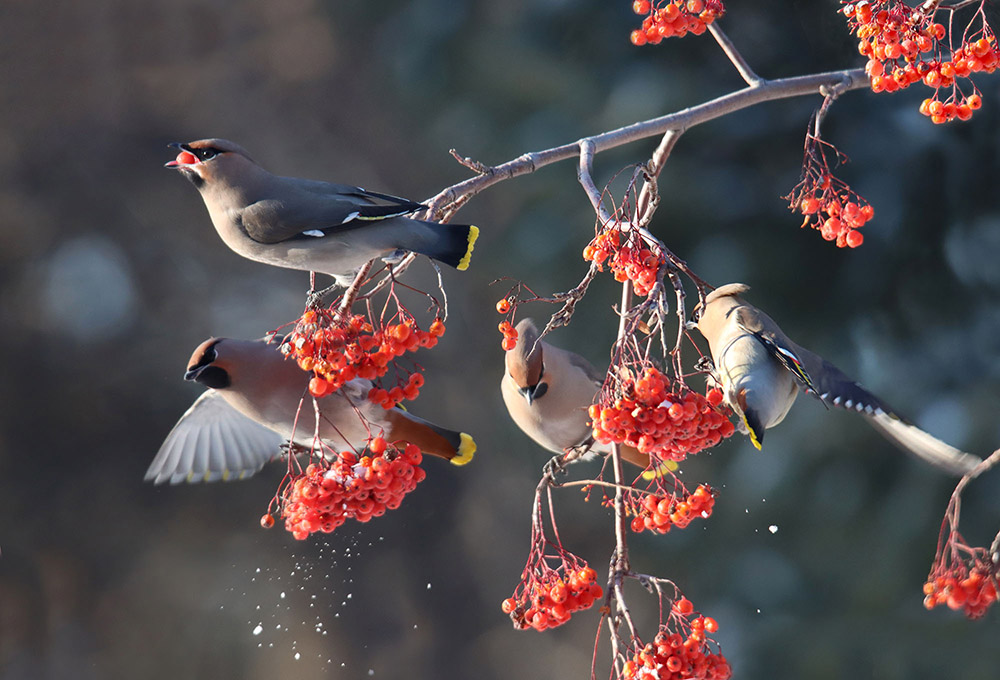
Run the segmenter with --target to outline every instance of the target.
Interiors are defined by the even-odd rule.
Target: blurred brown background
[[[396,511],[368,525],[303,543],[256,525],[281,475],[274,469],[244,483],[154,489],[141,476],[163,438],[200,390],[180,380],[190,350],[208,335],[255,337],[298,316],[308,277],[243,261],[221,244],[194,189],[161,165],[173,156],[166,143],[217,135],[238,141],[273,172],[359,184],[420,199],[468,175],[447,154],[449,147],[489,164],[698,103],[742,85],[709,37],[636,50],[626,39],[637,21],[625,0],[266,2],[4,0],[0,7],[0,341],[4,361],[0,400],[0,679],[364,677],[588,678],[597,617],[592,611],[545,635],[513,631],[498,607],[517,582],[528,547],[531,496],[545,455],[510,424],[499,397],[501,354],[493,305],[507,287],[488,285],[499,276],[517,277],[541,293],[568,289],[586,270],[580,255],[594,222],[571,162],[502,184],[475,198],[459,216],[484,228],[469,273],[445,272],[453,314],[440,347],[420,357],[429,380],[413,412],[476,434],[480,454],[467,469],[427,462],[428,480]],[[741,279],[794,338],[827,356],[933,433],[967,450],[984,454],[999,445],[1000,225],[996,196],[1000,110],[997,78],[982,77],[984,108],[968,123],[936,128],[916,112],[923,90],[891,96],[852,92],[835,106],[824,132],[853,160],[840,174],[877,208],[862,249],[841,252],[799,226],[779,198],[797,182],[804,126],[817,99],[771,103],[692,130],[680,142],[664,174],[656,232],[715,285]],[[720,621],[722,646],[739,678],[995,678],[1000,660],[996,611],[980,622],[921,607],[921,586],[933,555],[939,524],[953,481],[896,452],[860,420],[802,400],[759,453],[739,437],[685,466],[686,479],[722,489],[713,519],[665,537],[632,539],[635,568],[676,579],[699,608]],[[832,0],[732,3],[723,25],[761,74],[774,77],[862,65]],[[556,496],[563,540],[600,570],[611,553],[612,533],[607,511],[567,490]],[[604,276],[555,342],[606,363],[618,287]],[[986,545],[1000,525],[995,474],[970,489],[963,527],[970,542]],[[653,140],[599,157],[599,180],[650,153]],[[653,636],[654,602],[637,587],[630,602]],[[607,643],[601,639],[598,677],[608,669]]]

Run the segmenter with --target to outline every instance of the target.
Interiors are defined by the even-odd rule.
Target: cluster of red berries
[[[399,448],[386,442],[381,436],[370,440],[366,454],[360,457],[353,451],[340,452],[332,463],[324,460],[309,465],[304,473],[293,479],[285,488],[282,494],[281,514],[285,521],[285,527],[296,539],[301,540],[318,531],[330,533],[349,519],[366,522],[400,506],[404,496],[413,490],[425,477],[426,473],[420,466],[423,455],[417,446],[407,443]],[[260,522],[268,529],[274,522],[273,515],[265,514]]]
[[[318,399],[337,390],[345,383],[356,378],[373,380],[382,376],[388,371],[389,364],[408,351],[415,351],[421,347],[433,347],[446,329],[440,318],[434,320],[426,331],[420,329],[410,315],[400,315],[401,321],[376,328],[362,315],[354,315],[346,320],[327,310],[307,310],[281,346],[281,351],[287,356],[293,357],[301,368],[314,374],[309,383],[309,392]],[[399,386],[378,393],[383,408],[392,408],[403,398],[411,399],[416,397],[423,382],[422,377],[411,376],[405,387]]]
[[[858,230],[874,217],[873,207],[848,189],[839,195],[836,191],[830,191],[832,177],[828,175],[826,184],[828,190],[817,197],[815,193],[801,199],[798,203],[798,209],[804,217],[803,226],[811,222],[825,240],[836,241],[837,246],[855,248],[861,245],[864,239],[863,234]]]
[[[959,563],[946,570],[938,570],[938,575],[929,577],[923,588],[925,596],[924,605],[928,610],[943,604],[954,610],[962,609],[969,619],[975,619],[984,615],[986,611],[998,598],[998,575],[996,566],[987,558],[975,559],[971,567],[965,564]]]
[[[504,320],[498,325],[498,330],[503,334],[504,338],[501,344],[503,350],[506,351],[512,350],[516,345],[518,337],[518,332],[509,321]],[[500,307],[499,302],[498,304],[498,310]]]
[[[386,409],[394,408],[400,401],[416,399],[425,381],[421,373],[415,372],[410,374],[405,385],[397,385],[388,390],[382,388],[374,387],[369,391],[368,398],[373,402],[378,403]]]
[[[563,564],[559,570],[552,569],[542,563],[540,569],[530,571],[531,575],[518,587],[513,596],[504,600],[501,605],[502,611],[510,616],[516,629],[530,628],[541,631],[561,625],[569,620],[573,612],[588,609],[594,601],[603,597],[603,588],[596,583],[597,575],[595,570],[587,566],[576,568]]]
[[[637,295],[647,296],[656,283],[659,270],[665,262],[664,256],[659,252],[655,252],[640,241],[636,244],[631,243],[632,239],[621,245],[620,230],[612,229],[598,234],[583,251],[584,260],[595,262],[599,270],[603,271],[603,264],[606,260],[616,280],[620,282],[630,280]]]
[[[786,198],[789,202],[789,208],[803,215],[802,227],[810,226],[819,231],[824,240],[835,241],[837,246],[855,248],[863,244],[864,236],[859,230],[874,217],[874,208],[845,183],[832,175],[826,155],[828,150],[837,151],[826,142],[810,135],[807,142],[801,180]]]
[[[671,624],[662,624],[653,642],[641,647],[637,645],[631,658],[624,662],[620,678],[624,680],[728,680],[732,674],[730,665],[721,652],[712,652],[707,635],[718,631],[718,624],[714,619],[698,615],[688,621],[693,609],[691,602],[682,597],[673,605],[671,619],[683,622],[682,628],[687,634],[671,629]]]
[[[634,514],[631,524],[632,530],[638,533],[647,530],[662,534],[669,532],[674,525],[680,529],[686,528],[691,521],[698,517],[706,519],[711,516],[715,501],[715,492],[706,484],[700,484],[695,491],[682,500],[677,499],[675,495],[659,494],[647,494],[631,509]]]
[[[682,461],[686,456],[716,445],[723,439],[733,434],[735,427],[717,408],[722,403],[722,393],[716,389],[710,390],[708,398],[683,387],[672,390],[669,379],[654,367],[647,367],[638,379],[625,381],[622,386],[622,395],[612,403],[592,405],[589,410],[595,439],[604,443],[624,443],[644,453],[657,455],[664,460]]]
[[[708,26],[724,14],[725,10],[722,0],[674,0],[669,2],[644,0],[634,0],[633,9],[636,14],[645,16],[641,29],[634,30],[630,37],[632,44],[639,46],[647,44],[656,44],[669,37],[683,37],[689,33],[700,35],[705,32]]]
[[[968,120],[982,104],[982,98],[977,92],[965,98],[955,87],[957,78],[967,78],[974,72],[993,72],[1000,63],[1000,57],[995,38],[981,11],[977,14],[983,23],[978,32],[972,33],[969,26],[963,34],[963,43],[954,51],[941,45],[950,32],[944,25],[933,20],[939,3],[926,3],[916,10],[900,0],[863,0],[846,4],[842,9],[851,30],[859,39],[859,52],[870,59],[865,67],[874,92],[895,92],[919,81],[936,91],[934,96],[924,100],[920,108],[921,113],[930,117],[934,123],[944,123],[955,119]],[[941,88],[951,88],[951,93],[944,102],[939,96]]]

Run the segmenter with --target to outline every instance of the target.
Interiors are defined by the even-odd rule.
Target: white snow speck
[[[259,624],[253,629],[252,633],[255,637],[261,634],[263,630],[263,628],[261,624]]]
[[[770,533],[775,534],[778,532],[778,526],[773,524],[768,527],[768,529]]]

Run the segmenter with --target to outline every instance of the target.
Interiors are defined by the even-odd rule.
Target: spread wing
[[[297,238],[305,239],[318,238],[360,226],[368,222],[408,215],[427,206],[399,197],[366,190],[360,187],[280,177],[281,181],[273,197],[260,200],[244,208],[239,215],[242,227],[251,238],[261,243],[275,243]]]
[[[746,329],[761,341],[771,354],[794,375],[801,386],[825,403],[860,413],[881,434],[898,447],[952,474],[965,475],[981,462],[980,458],[962,451],[938,439],[907,421],[879,398],[851,379],[834,365],[820,356],[798,345],[766,321],[751,322]]]
[[[232,407],[215,390],[207,390],[192,405],[169,433],[147,471],[144,480],[156,483],[207,482],[246,478],[256,473],[267,463],[280,455],[280,447],[284,440],[281,436],[241,414]]]

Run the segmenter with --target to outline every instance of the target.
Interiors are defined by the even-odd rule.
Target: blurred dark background
[[[494,302],[507,290],[492,280],[515,276],[542,294],[571,288],[586,269],[579,253],[592,235],[593,215],[568,162],[501,184],[476,197],[458,216],[484,228],[469,272],[444,272],[453,314],[440,347],[421,356],[428,382],[412,411],[476,435],[480,453],[466,469],[427,462],[428,478],[396,513],[304,543],[257,526],[281,475],[275,468],[243,483],[163,488],[142,483],[143,472],[171,426],[200,392],[180,379],[191,350],[207,336],[255,337],[299,316],[308,282],[306,274],[269,268],[238,258],[220,242],[194,189],[161,165],[173,156],[166,143],[219,135],[241,142],[266,167],[278,173],[349,182],[420,199],[468,176],[446,153],[451,147],[488,165],[704,101],[742,86],[736,73],[707,35],[636,49],[627,40],[637,21],[626,0],[271,2],[5,0],[0,6],[0,345],[4,358],[0,400],[0,679],[364,677],[588,678],[598,617],[591,611],[548,634],[513,631],[498,605],[516,586],[528,547],[531,498],[545,454],[509,423],[498,392],[502,361]],[[854,91],[835,105],[824,134],[853,160],[839,173],[877,209],[862,248],[842,252],[805,229],[779,198],[797,182],[805,124],[819,98],[769,103],[692,130],[683,137],[663,175],[655,232],[714,285],[737,280],[801,343],[822,353],[935,435],[981,455],[999,446],[1000,218],[996,201],[1000,111],[997,77],[980,77],[985,104],[971,121],[937,128],[917,113],[921,88],[891,96]],[[685,479],[722,490],[712,519],[666,537],[632,539],[635,569],[673,578],[701,610],[720,621],[719,639],[739,678],[995,678],[1000,661],[995,610],[982,622],[922,608],[922,587],[953,480],[897,452],[859,419],[802,399],[760,453],[739,437],[685,465]],[[762,76],[777,77],[862,65],[834,1],[734,2],[722,25]],[[605,275],[553,342],[605,363],[616,324],[611,309],[619,288]],[[568,490],[557,494],[559,525],[566,545],[602,570],[614,544],[608,511]],[[969,488],[962,527],[970,543],[988,545],[1000,523],[994,474]],[[649,155],[656,139],[599,156],[598,181]],[[652,638],[656,602],[636,587],[629,600]],[[609,668],[603,630],[597,677]]]

